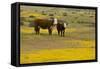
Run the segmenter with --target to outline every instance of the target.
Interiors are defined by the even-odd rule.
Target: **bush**
[[[67,13],[63,13],[63,16],[67,16]]]
[[[49,16],[54,16],[54,14],[49,14]]]
[[[21,20],[20,25],[24,25],[24,21],[23,23]]]
[[[30,14],[29,18],[35,18],[35,16],[31,15]]]

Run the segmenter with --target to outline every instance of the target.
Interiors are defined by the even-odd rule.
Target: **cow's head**
[[[56,18],[54,18],[53,23],[55,25],[57,25],[58,21],[58,19]]]

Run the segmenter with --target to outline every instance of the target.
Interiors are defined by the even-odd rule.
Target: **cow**
[[[52,19],[35,19],[34,22],[34,29],[36,33],[36,34],[40,34],[40,28],[44,29],[48,29],[49,35],[52,35],[52,32],[54,24],[52,23],[54,23],[54,19],[50,18]]]

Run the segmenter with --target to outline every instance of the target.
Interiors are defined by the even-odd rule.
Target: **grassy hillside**
[[[77,22],[79,24],[82,24],[82,27],[84,23],[85,24],[87,25],[88,23],[88,26],[92,26],[90,25],[94,26],[95,22],[95,18],[94,20],[95,16],[95,10],[84,9],[80,9],[66,8],[61,8],[47,7],[39,7],[25,6],[21,6],[21,14],[20,12],[21,16],[20,16],[22,20],[20,20],[24,23],[28,23],[29,24],[33,21],[34,21],[35,18],[45,18],[56,17],[56,18],[64,20],[64,21],[69,23],[70,24],[76,24],[77,26]]]

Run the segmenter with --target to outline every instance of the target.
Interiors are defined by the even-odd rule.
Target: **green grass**
[[[40,31],[40,35],[36,35],[33,29],[34,28],[26,27],[21,27],[21,44],[22,50],[26,51],[26,49],[31,50],[39,49],[52,48],[52,49],[54,48],[58,48],[73,47],[71,46],[78,47],[76,46],[81,47],[81,46],[86,47],[87,45],[85,46],[82,46],[85,44],[81,45],[80,42],[81,44],[83,40],[84,44],[86,42],[91,42],[87,44],[91,44],[90,45],[90,46],[88,45],[90,47],[93,47],[95,38],[95,33],[93,32],[95,32],[93,28],[79,28],[81,29],[75,28],[67,28],[66,30],[65,37],[62,37],[58,36],[56,29],[54,29],[53,34],[51,36],[49,35],[47,30],[45,30],[41,29]],[[93,45],[91,45],[92,42]]]

